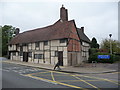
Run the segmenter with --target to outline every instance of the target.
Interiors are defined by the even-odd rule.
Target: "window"
[[[23,52],[21,50],[20,52],[20,56],[23,56]]]
[[[10,46],[11,47],[12,47],[11,43]]]
[[[58,56],[58,51],[55,51],[55,56]]]
[[[32,57],[32,52],[29,52],[28,55],[30,57]]]
[[[13,56],[16,56],[16,52],[13,52]]]
[[[44,41],[44,45],[48,45],[48,41]]]
[[[35,45],[37,47],[39,47],[39,42],[36,42]]]
[[[66,39],[62,39],[61,38],[60,43],[65,43],[66,41]]]
[[[34,59],[43,59],[43,54],[34,54]]]
[[[27,43],[23,43],[22,46],[27,46]]]

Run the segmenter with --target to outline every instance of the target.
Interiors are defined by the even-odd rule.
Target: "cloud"
[[[117,3],[113,2],[104,2],[100,3],[96,2],[74,2],[73,3],[69,2],[3,2],[0,6],[2,5],[2,7],[0,7],[0,8],[4,9],[2,11],[3,21],[2,25],[8,24],[13,26],[18,27],[21,29],[21,32],[33,29],[38,28],[44,27],[52,24],[56,22],[59,18],[59,10],[62,4],[64,4],[64,5],[68,10],[69,19],[75,19],[75,20],[77,27],[85,26],[85,32],[90,39],[92,39],[92,37],[96,37],[97,38],[99,42],[104,38],[109,38],[108,34],[111,33],[113,34],[113,39],[117,39],[118,37],[118,25],[117,20],[118,22],[117,14],[118,16],[117,9]]]

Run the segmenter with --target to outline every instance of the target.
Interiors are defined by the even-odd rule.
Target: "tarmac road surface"
[[[119,72],[117,72],[106,74],[77,74],[54,71],[31,67],[20,65],[3,62],[2,65],[2,69],[0,69],[2,72],[2,88],[72,88],[89,89],[87,90],[92,89],[94,88],[99,90],[103,88],[114,89],[118,90],[118,88],[120,85],[118,82],[118,80],[117,76]],[[114,76],[116,78],[113,78]],[[112,76],[113,74],[113,77]]]

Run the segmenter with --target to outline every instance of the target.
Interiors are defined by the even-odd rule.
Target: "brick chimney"
[[[60,19],[63,21],[68,21],[68,13],[66,8],[65,10],[65,8],[62,4],[62,7],[60,9]]]
[[[15,35],[18,35],[20,31],[20,29],[18,28],[16,28],[15,33]]]

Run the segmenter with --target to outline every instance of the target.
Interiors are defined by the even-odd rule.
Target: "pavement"
[[[118,63],[111,64],[105,63],[106,64],[102,63],[98,63],[94,64],[90,63],[87,63],[83,64],[79,66],[74,67],[72,66],[60,66],[61,70],[59,70],[57,71],[64,72],[72,73],[87,74],[93,74],[108,73],[117,72],[118,70]],[[42,69],[53,70],[54,66],[55,65],[45,64],[41,64],[35,63],[25,62],[13,60],[3,60],[2,62],[10,63],[22,65],[33,67],[41,68]]]

